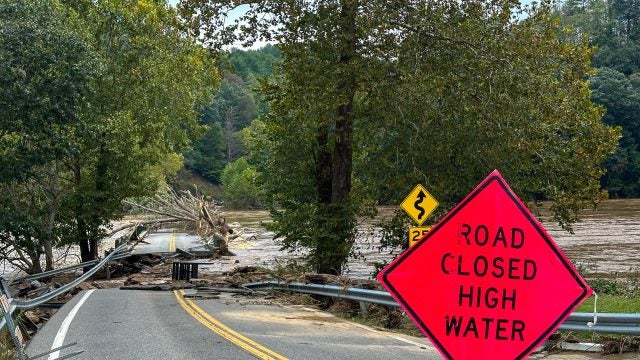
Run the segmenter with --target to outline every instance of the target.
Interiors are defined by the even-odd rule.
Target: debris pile
[[[203,195],[195,195],[188,191],[182,191],[179,193],[169,187],[165,197],[156,195],[150,205],[144,205],[130,201],[124,201],[130,205],[142,209],[148,212],[162,217],[155,220],[156,223],[177,222],[182,222],[193,231],[200,236],[205,246],[211,250],[215,249],[219,255],[234,255],[229,252],[228,247],[228,242],[243,236],[242,232],[233,229],[226,221],[222,215],[220,207],[213,202],[205,200]],[[148,223],[154,223],[151,219]]]

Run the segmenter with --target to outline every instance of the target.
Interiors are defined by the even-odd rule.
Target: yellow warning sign
[[[413,247],[416,244],[430,231],[431,227],[410,227],[409,232],[409,247]]]
[[[439,203],[421,184],[417,184],[414,188],[401,204],[401,207],[420,227],[429,215],[438,207]]]

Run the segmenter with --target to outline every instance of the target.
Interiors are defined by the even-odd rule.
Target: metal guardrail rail
[[[388,292],[382,291],[332,285],[310,284],[295,282],[290,283],[274,280],[270,281],[247,283],[242,286],[252,289],[271,289],[296,292],[356,301],[389,306],[399,307],[399,305]],[[593,313],[573,312],[559,328],[560,330],[617,334],[640,336],[640,313],[627,314],[617,313],[598,313],[596,322]]]
[[[60,268],[49,271],[17,278],[11,281],[11,284],[15,284],[24,281],[30,281],[48,277],[64,273],[70,271],[75,270],[86,267],[94,266],[99,263],[102,259],[97,259],[89,261]],[[131,256],[131,252],[129,251],[115,255],[111,260],[117,260]]]

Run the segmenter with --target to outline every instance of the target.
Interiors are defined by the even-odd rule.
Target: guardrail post
[[[0,315],[4,316],[6,325],[10,336],[14,344],[15,348],[16,354],[19,360],[24,360],[25,356],[22,343],[18,338],[16,331],[16,326],[14,322],[13,323],[11,304],[12,301],[8,285],[8,283],[4,277],[0,277],[1,288],[0,291],[0,296],[2,304],[0,304]]]
[[[190,264],[191,268],[191,278],[196,279],[198,278],[198,264],[194,263],[192,263]]]
[[[108,261],[105,265],[106,279],[106,280],[110,280],[111,279],[110,268],[110,264]]]
[[[365,319],[366,319],[368,315],[368,311],[367,307],[368,303],[363,301],[359,301],[360,313],[362,318]]]

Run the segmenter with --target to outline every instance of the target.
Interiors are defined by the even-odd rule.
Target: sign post
[[[378,275],[378,279],[446,359],[523,359],[548,337],[592,291],[546,231],[509,187],[498,171],[494,171],[474,190],[427,233],[423,240],[403,253]]]

